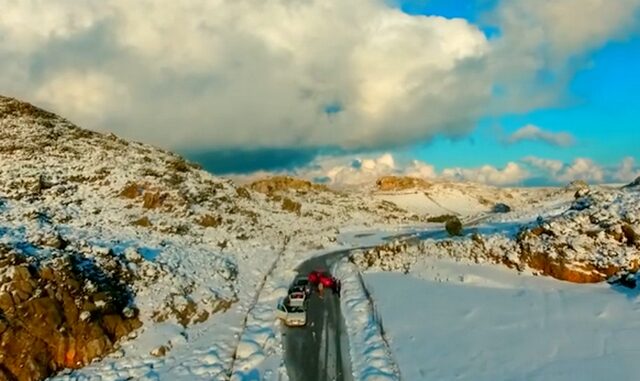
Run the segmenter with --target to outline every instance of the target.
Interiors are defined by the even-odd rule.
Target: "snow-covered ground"
[[[354,317],[351,324],[355,370],[376,369],[390,377],[394,355],[405,379],[534,380],[638,378],[634,357],[639,337],[637,294],[603,285],[580,286],[524,275],[502,268],[436,261],[429,258],[506,259],[517,265],[521,257],[510,258],[522,242],[543,253],[602,267],[637,265],[640,260],[638,190],[601,189],[575,196],[575,189],[499,189],[470,184],[431,184],[426,189],[379,193],[337,193],[316,185],[283,179],[254,188],[241,187],[202,170],[178,156],[152,147],[79,129],[67,121],[15,101],[0,96],[0,161],[0,244],[22,255],[41,258],[75,255],[88,259],[116,257],[135,275],[130,284],[143,327],[132,334],[113,355],[75,372],[58,376],[70,380],[284,380],[280,331],[274,312],[275,302],[285,293],[296,266],[310,256],[334,250],[380,244],[387,237],[424,230],[425,217],[458,213],[466,224],[482,220],[466,232],[484,235],[447,240],[441,225],[418,238],[426,239],[417,250],[384,254],[393,262],[409,261],[396,268],[411,268],[412,277],[395,273],[366,275],[390,340],[392,353],[385,352],[383,333],[365,317],[372,312],[352,268],[345,270],[345,313]],[[503,214],[487,213],[497,203],[507,203],[513,211]],[[523,227],[538,231],[518,242],[514,240]]]
[[[579,285],[518,273],[492,265],[482,265],[433,259],[424,261],[412,269],[412,276],[396,273],[368,273],[363,277],[375,300],[395,357],[405,380],[471,380],[475,381],[538,380],[550,381],[582,380],[639,379],[640,363],[636,360],[640,352],[640,300],[638,291],[614,287],[607,284]]]
[[[341,309],[344,317],[349,343],[353,374],[356,381],[374,380],[379,381],[395,381],[400,380],[399,370],[383,334],[382,328],[376,314],[375,307],[365,287],[356,265],[345,259],[338,262],[332,271],[342,281],[341,302]]]

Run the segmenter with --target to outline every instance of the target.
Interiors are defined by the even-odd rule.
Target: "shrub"
[[[449,235],[452,236],[458,236],[462,235],[463,227],[463,226],[459,218],[454,216],[454,217],[449,218],[445,223],[445,228]]]

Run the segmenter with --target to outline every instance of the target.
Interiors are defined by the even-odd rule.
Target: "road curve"
[[[337,295],[333,295],[332,290],[326,290],[322,299],[314,292],[309,301],[307,319],[307,326],[300,328],[284,327],[285,360],[290,381],[353,381],[347,335],[340,307],[340,301]],[[324,268],[330,270],[333,264],[342,257],[348,254],[350,250],[342,250],[307,260],[297,268],[299,274],[306,274],[317,268]]]

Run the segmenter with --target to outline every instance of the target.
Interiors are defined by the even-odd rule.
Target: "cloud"
[[[438,136],[459,137],[471,132],[479,118],[488,114],[527,110],[556,102],[573,71],[574,59],[614,38],[621,38],[633,29],[638,0],[569,0],[543,1],[517,0],[500,2],[492,17],[501,37],[489,41],[478,27],[462,19],[408,15],[380,0],[270,0],[194,0],[187,2],[148,0],[84,0],[42,0],[22,1],[0,0],[0,86],[6,93],[39,103],[90,128],[118,133],[122,136],[181,150],[221,148],[307,148],[335,146],[351,149],[384,149]],[[539,84],[540,73],[546,73],[555,81]]]
[[[601,183],[611,181],[612,175],[607,169],[590,159],[586,158],[575,158],[572,163],[568,164],[556,160],[544,159],[532,156],[523,159],[523,162],[529,165],[540,173],[543,178],[546,178],[549,183],[565,184],[577,180],[581,180],[593,183]]]
[[[534,167],[545,171],[553,175],[555,175],[561,171],[564,167],[564,163],[562,161],[549,159],[545,159],[533,156],[529,156],[522,159],[523,162],[528,164]]]
[[[589,182],[602,183],[605,179],[605,173],[602,167],[590,159],[584,158],[578,158],[573,161],[573,163],[565,168],[557,177],[558,180],[566,183],[577,180],[583,180]]]
[[[125,106],[121,106],[117,109],[111,99],[117,99],[124,105],[128,103],[129,94],[126,87],[107,75],[95,72],[65,72],[44,83],[35,94],[35,99],[39,102],[51,104],[55,108],[63,108],[68,110],[69,114],[73,115],[82,120],[89,120],[99,122],[109,113],[127,110]]]
[[[563,132],[556,133],[544,130],[537,126],[533,125],[527,125],[522,127],[511,134],[506,140],[506,143],[513,144],[525,141],[540,141],[556,146],[565,147],[575,144],[575,139],[571,134]]]
[[[477,168],[448,168],[438,172],[433,165],[418,160],[414,160],[399,164],[392,154],[385,153],[378,156],[356,157],[352,156],[334,157],[321,157],[317,159],[310,165],[289,173],[296,176],[313,180],[322,179],[324,183],[339,188],[373,185],[379,177],[389,175],[408,176],[439,181],[465,181],[478,182],[493,185],[512,185],[521,183],[528,176],[528,172],[516,163],[509,163],[503,168],[496,168],[488,165]]]
[[[576,180],[582,180],[593,184],[622,182],[626,183],[640,176],[640,170],[633,157],[625,157],[616,167],[606,167],[588,158],[577,158],[568,163],[558,160],[529,156],[517,161],[507,163],[502,167],[487,165],[476,167],[452,167],[438,170],[432,165],[419,160],[402,161],[389,152],[376,154],[332,156],[319,156],[312,161],[295,169],[282,169],[274,171],[260,171],[231,177],[241,182],[245,182],[273,175],[290,175],[329,185],[336,188],[351,188],[372,186],[379,177],[390,175],[399,176],[407,176],[436,181],[473,182],[496,186],[509,186],[530,185],[543,186],[564,185]]]
[[[490,45],[481,30],[464,20],[429,16],[410,16],[377,0],[317,0],[301,1],[279,0],[195,0],[187,2],[161,1],[96,0],[80,3],[69,0],[56,0],[20,2],[0,0],[0,36],[0,69],[12,75],[0,78],[0,87],[12,94],[37,102],[91,128],[110,130],[128,137],[178,149],[222,147],[312,147],[333,146],[361,148],[400,144],[440,134],[454,136],[468,133],[490,98],[491,82],[480,74]],[[73,89],[56,96],[70,76]],[[79,78],[77,72],[98,74],[101,79]],[[104,91],[98,102],[96,95],[98,88]],[[79,101],[86,95],[86,105]]]
[[[521,183],[529,177],[529,172],[517,163],[513,162],[509,162],[505,167],[501,169],[489,165],[485,165],[478,168],[449,168],[442,171],[442,176],[449,179],[460,181],[469,181],[499,186],[514,185]]]
[[[613,175],[613,179],[618,181],[625,182],[629,182],[634,180],[640,176],[640,167],[637,166],[634,157],[625,157],[623,159]]]

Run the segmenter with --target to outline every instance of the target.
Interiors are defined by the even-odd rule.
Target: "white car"
[[[307,297],[307,293],[302,290],[298,290],[300,291],[294,291],[290,293],[287,297],[289,305],[295,307],[304,307],[306,303]]]
[[[287,303],[287,297],[279,302],[276,313],[277,317],[283,321],[285,325],[293,327],[298,327],[305,326],[307,318],[306,310],[304,307],[292,306]]]

